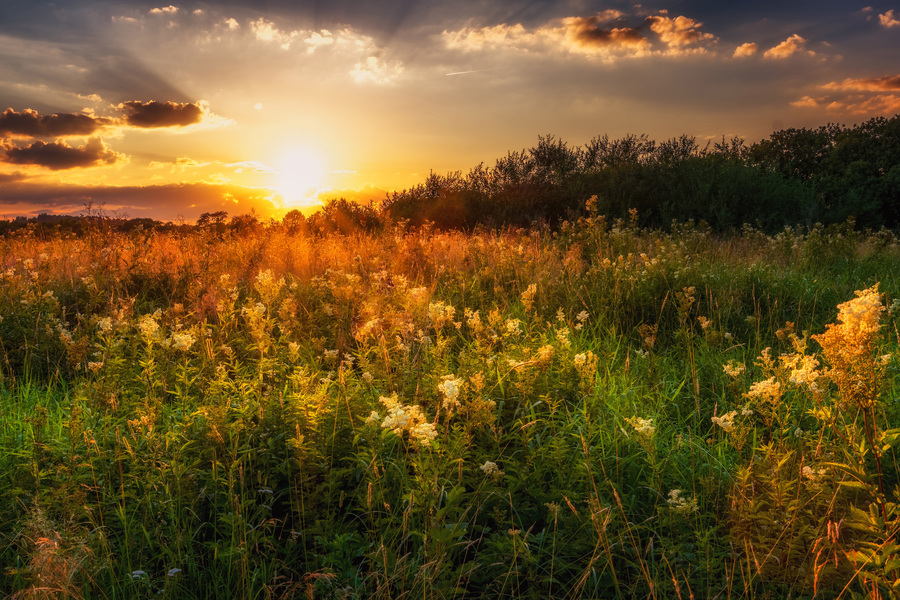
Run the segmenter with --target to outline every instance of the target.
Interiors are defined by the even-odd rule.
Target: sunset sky
[[[576,147],[599,135],[646,134],[659,141],[685,133],[704,141],[739,136],[752,143],[781,128],[855,123],[900,112],[900,5],[825,0],[796,2],[663,1],[657,4],[583,0],[558,1],[462,0],[449,2],[336,0],[242,0],[164,3],[114,0],[3,0],[0,4],[0,219],[43,212],[80,214],[88,204],[119,216],[195,220],[202,212],[221,211],[277,216],[326,196],[381,200],[385,191],[413,186],[429,174],[468,169],[536,144],[539,135],[554,134]]]

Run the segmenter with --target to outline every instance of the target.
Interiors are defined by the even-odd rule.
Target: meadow
[[[665,231],[642,228],[637,212],[621,220],[604,219],[590,200],[577,216],[550,226],[459,232],[392,224],[376,231],[316,233],[275,222],[245,231],[213,227],[113,231],[100,219],[82,235],[46,235],[27,226],[0,239],[0,593],[15,598],[441,598],[900,598],[900,376],[900,279],[900,239],[888,230],[860,231],[850,223],[766,232],[747,226],[726,234],[687,221]]]

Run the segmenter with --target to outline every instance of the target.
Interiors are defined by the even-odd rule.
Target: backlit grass
[[[590,212],[554,230],[538,228],[465,233],[395,228],[376,234],[313,236],[273,224],[253,233],[94,232],[82,237],[39,239],[26,232],[0,240],[0,558],[1,593],[26,598],[283,598],[611,598],[891,597],[898,590],[898,345],[900,241],[890,232],[860,233],[847,226],[764,234],[751,228],[726,238],[689,223],[665,233],[639,229],[636,220],[609,223]]]

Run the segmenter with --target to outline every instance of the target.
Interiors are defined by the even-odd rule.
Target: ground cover
[[[556,227],[461,233],[393,226],[373,233],[314,235],[274,223],[240,234],[221,229],[104,231],[102,220],[87,235],[43,238],[26,229],[0,240],[0,592],[22,598],[239,597],[420,598],[659,598],[890,597],[898,591],[898,345],[900,240],[889,232],[858,232],[850,225],[788,230],[771,236],[749,227],[727,236],[690,223],[662,232],[638,228],[638,220],[607,222],[588,207],[583,217]]]

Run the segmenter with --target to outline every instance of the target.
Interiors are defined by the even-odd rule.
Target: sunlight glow
[[[321,157],[308,149],[295,147],[287,150],[282,154],[276,165],[277,179],[275,190],[280,193],[285,204],[291,206],[307,206],[318,202],[318,194],[322,189],[326,172]]]

